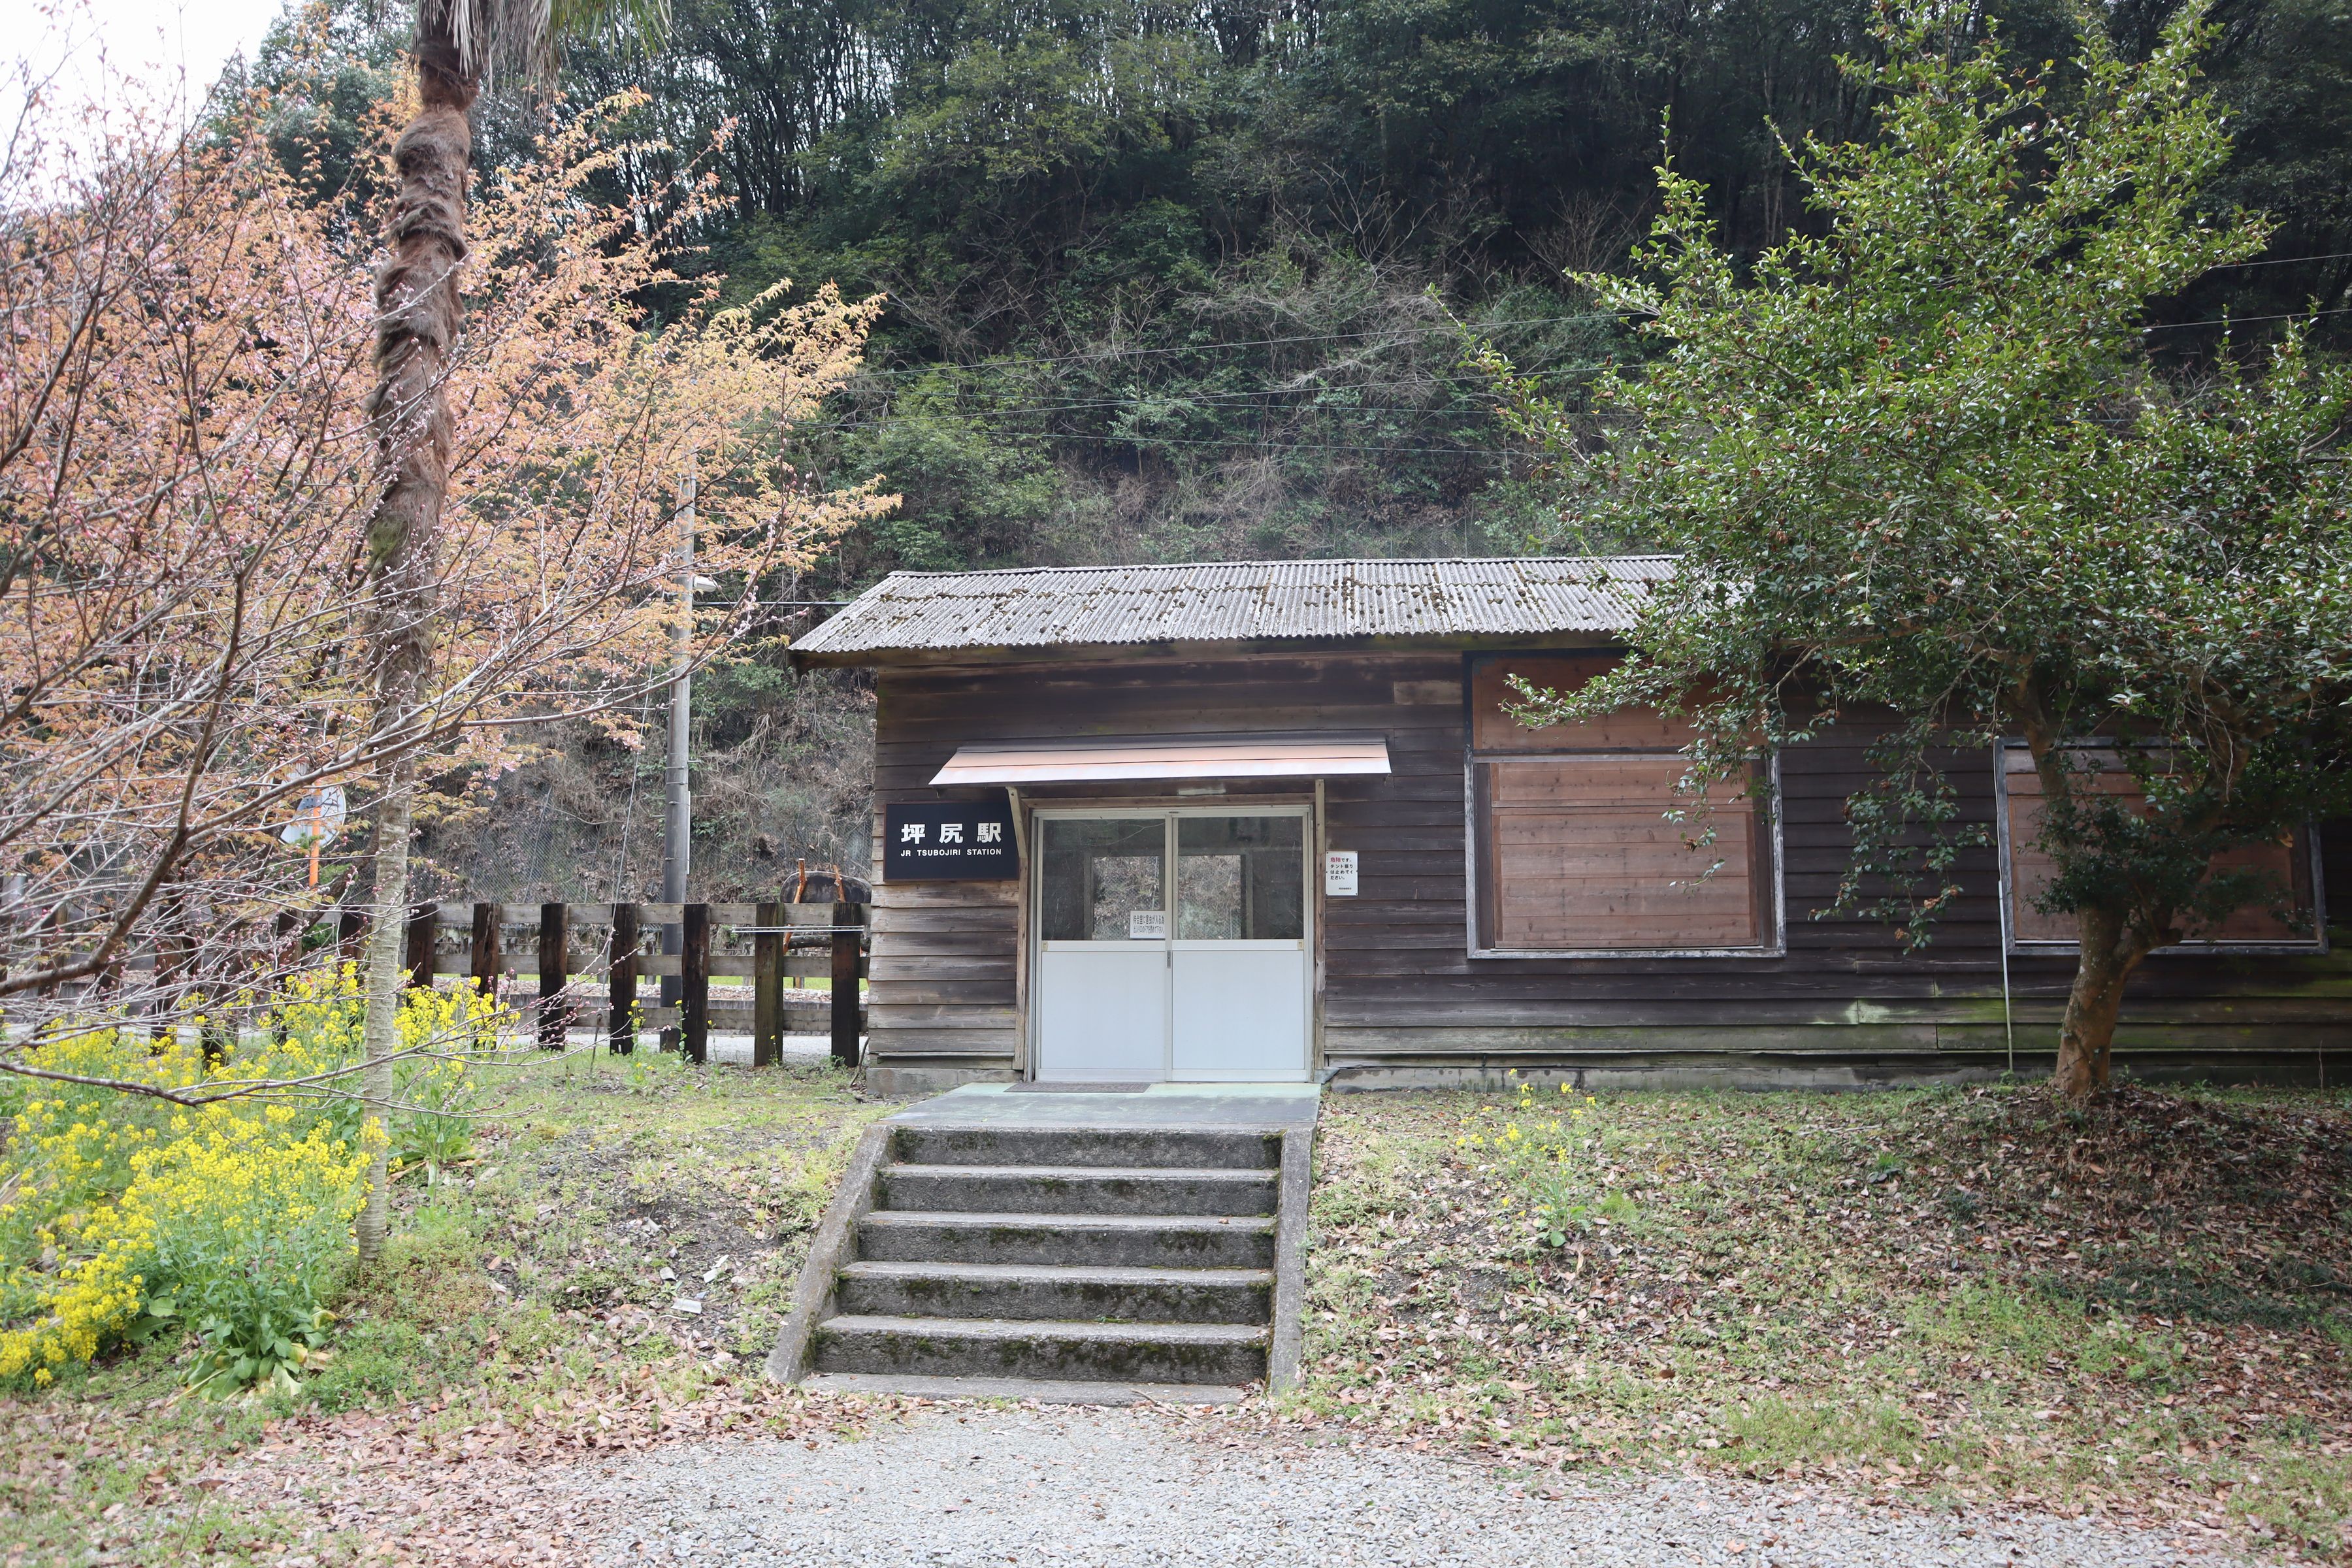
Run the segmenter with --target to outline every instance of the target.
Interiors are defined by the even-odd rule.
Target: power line
[[[2352,306],[2313,311],[2287,312],[2264,316],[2216,318],[2195,321],[2158,324],[2139,329],[2143,333],[2161,331],[2220,325],[2228,326],[2305,319],[2352,312]]]
[[[1453,330],[1449,324],[1430,323],[1419,329],[1380,329],[1353,332],[1307,334],[1191,344],[1096,350],[1058,356],[991,359],[965,363],[946,363],[866,372],[872,376],[909,376],[960,370],[979,370],[1063,364],[1086,362],[1214,352],[1316,342],[1345,342],[1388,336],[1405,342],[1415,335],[1427,336]],[[1602,311],[1486,323],[1465,323],[1479,333],[1494,333],[1517,328],[1619,318],[1645,311]]]
[[[908,422],[928,419],[968,421],[1022,417],[1150,406],[1161,400],[1141,398],[1106,400],[1057,405],[1013,405],[991,409],[884,411],[879,419],[891,422]],[[1187,404],[1196,408],[1242,412],[1356,415],[1415,414],[1428,420],[1447,417],[1450,411],[1409,405],[1301,405],[1272,408],[1202,399],[1167,400],[1169,413],[1181,413]],[[880,421],[846,417],[843,420],[799,426],[799,429],[836,429],[869,426]],[[1454,416],[1466,416],[1471,410],[1452,410]]]
[[[1415,335],[1415,329],[1388,328],[1349,332],[1304,334],[1190,344],[1093,350],[1058,356],[1032,356],[869,370],[865,374],[877,377],[919,375],[941,371],[993,369],[1071,363],[1097,360],[1213,352],[1316,342],[1345,342],[1394,335],[1402,340]],[[1606,320],[1646,313],[1635,310],[1585,312],[1485,323],[1460,323],[1484,334],[1518,328]],[[2293,257],[2261,258],[2207,268],[2212,272],[2352,258],[2352,250]],[[1454,330],[1454,323],[1431,323],[1419,327],[1418,335],[1434,335]]]
[[[1145,397],[1096,400],[1054,405],[1017,405],[993,408],[890,410],[884,416],[891,420],[908,421],[926,419],[987,419],[1139,407],[1162,404],[1172,412],[1180,412],[1186,406],[1213,406],[1247,411],[1258,405],[1234,403],[1235,398],[1298,395],[1270,392],[1263,395],[1239,394],[1176,398]],[[1272,412],[1357,414],[1420,413],[1434,418],[1442,412],[1405,404],[1338,405],[1303,404],[1292,408],[1266,410]],[[801,428],[845,427],[859,421],[846,420],[825,425],[809,425]]]
[[[1432,322],[1416,329],[1371,329],[1351,332],[1302,334],[1200,343],[1091,350],[1058,356],[1029,356],[866,370],[864,374],[873,377],[902,377],[956,371],[974,371],[1075,363],[1094,361],[1208,353],[1318,342],[1350,342],[1390,335],[1402,341],[1454,331],[1454,324]],[[1485,323],[1459,323],[1480,334],[1488,334],[1519,328],[1618,319],[1648,312],[1634,310],[1585,312]],[[2249,260],[2206,268],[2212,272],[2352,258],[2352,251]],[[2216,324],[2213,321],[2168,324],[2180,327]],[[2241,319],[2268,321],[2290,319],[2287,315]],[[2315,314],[2342,313],[2332,310]]]
[[[972,421],[1086,412],[1164,405],[1173,413],[1189,406],[1247,406],[1257,400],[1281,398],[1312,398],[1332,392],[1355,390],[1348,387],[1307,387],[1224,391],[1183,395],[1157,395],[1091,399],[1052,405],[1017,405],[990,409],[962,410],[951,409],[882,410],[877,417],[851,417],[797,425],[800,431],[835,431],[878,427],[886,423],[930,419]],[[1419,404],[1356,404],[1306,402],[1276,412],[1348,415],[1404,414],[1433,419],[1447,417],[1453,412]],[[1546,369],[1544,375],[1559,376],[1610,368],[1612,362],[1591,362]],[[1370,383],[1373,386],[1406,386],[1410,382]]]
[[[1055,405],[1034,405],[979,411],[926,411],[885,414],[884,420],[931,418],[970,421],[1127,408],[1164,401],[1171,406],[1228,405],[1283,397],[1310,397],[1339,388],[1268,388],[1175,395],[1091,399]],[[2247,325],[2348,313],[2352,306],[2305,312],[2284,312],[2263,316],[2214,318],[2192,321],[2152,324],[2138,330],[2143,333],[2210,326]],[[1302,404],[1297,412],[1318,414],[1434,413],[1412,405],[1383,404],[1357,405]],[[992,362],[972,365],[868,372],[875,375],[917,374],[941,368],[981,369],[1001,365],[1066,363],[1087,358],[1116,356],[1107,354]],[[840,430],[875,427],[882,421],[847,419],[803,425],[801,430]],[[1204,346],[1222,348],[1261,346],[1265,343],[1326,341],[1369,334],[1339,334]],[[1582,363],[1545,371],[1548,375],[1566,375],[1612,368],[1612,361]],[[1119,439],[1041,432],[1056,439]],[[1135,354],[1192,352],[1185,349],[1139,349]],[[1394,381],[1369,384],[1377,387],[1411,384]],[[1541,320],[1556,321],[1594,318],[1562,317]],[[2334,257],[2284,258],[2297,260],[2330,259]],[[1256,443],[1194,443],[1244,446]],[[1522,321],[1510,325],[1532,325],[1542,321]]]
[[[1145,396],[1096,399],[1055,405],[1034,405],[977,410],[883,411],[877,417],[856,417],[798,425],[798,432],[836,432],[879,428],[887,424],[925,419],[975,423],[1167,404],[1173,411],[1184,405],[1233,405],[1236,401],[1314,395],[1317,389],[1268,388],[1167,397]],[[1052,441],[1087,440],[1137,446],[1246,447],[1271,450],[1328,450],[1424,455],[1504,456],[1486,448],[1414,447],[1174,437],[1136,434],[1038,431],[1008,432]],[[2352,313],[2352,306],[2320,310],[2155,324],[2138,330],[2143,333],[2216,325],[2230,326]],[[1405,405],[1341,405],[1304,404],[1289,411],[1306,415],[1422,414],[1428,417],[1444,417],[1443,412]],[[1546,374],[1559,375],[1609,368],[1610,361],[1559,367]]]
[[[1139,396],[962,411],[882,412],[878,417],[841,419],[799,426],[802,432],[872,429],[914,418],[972,423],[1134,407],[1161,401],[1172,406],[1233,405],[1238,401],[1315,395],[1319,388],[1264,388],[1170,397]],[[1087,433],[1039,430],[1007,432],[1049,441],[1087,441],[1138,447],[1160,446],[1470,457],[1507,459],[1509,453],[1485,448],[1167,437],[1129,433]],[[877,375],[924,374],[934,369],[982,369],[1004,365],[1070,363],[1087,359],[1263,346],[1284,343],[1341,341],[1381,334],[1366,333],[1306,335],[1223,343],[989,362],[965,366],[936,366],[868,373]],[[2139,329],[2142,333],[2207,326],[2251,324],[2352,313],[2352,306],[2321,310],[2156,324]],[[1295,410],[1302,414],[1431,413],[1412,405],[1307,404]],[[1628,311],[1522,320],[1501,326],[1523,326],[1613,318]],[[2352,258],[2351,251],[2239,265],[2270,265]],[[1560,367],[1547,374],[1558,375],[1605,369],[1615,362],[1595,362]],[[1371,384],[1393,386],[1408,384],[1389,381]]]
[[[2214,267],[2207,270],[2219,271],[2351,258],[2352,251],[2260,259]]]
[[[839,607],[854,602],[850,600],[828,599],[820,600],[800,599],[779,600],[742,599],[725,600],[697,595],[698,607],[726,608],[740,607],[747,604],[755,608]]]
[[[1309,442],[1277,442],[1242,438],[1197,438],[1097,433],[1040,431],[1017,431],[1006,433],[1055,442],[1090,441],[1136,447],[1175,446],[1291,451],[1344,451],[1409,455],[1447,455],[1507,458],[1509,454],[1490,448],[1454,447],[1412,447]],[[864,421],[797,428],[867,429],[879,427],[881,421]],[[930,417],[974,420],[981,416],[935,415]]]
[[[1405,447],[1385,445],[1294,442],[1288,443],[1238,439],[1167,437],[1108,435],[1065,435],[1044,433],[1055,440],[1090,440],[1140,447],[1154,446],[1223,447],[1286,451],[1339,451],[1402,455],[1449,455],[1508,459],[1509,453],[1481,447]]]

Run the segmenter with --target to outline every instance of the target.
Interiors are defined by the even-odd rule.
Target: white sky
[[[190,105],[200,102],[231,57],[241,51],[250,58],[281,8],[283,0],[42,0],[30,16],[22,15],[0,50],[8,59],[43,73],[66,61],[66,73],[58,84],[70,96],[95,84],[94,64],[101,50],[116,74],[159,84],[184,83],[174,94]]]

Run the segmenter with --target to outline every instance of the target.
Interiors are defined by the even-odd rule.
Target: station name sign
[[[886,804],[884,809],[883,879],[887,881],[1011,879],[1021,874],[1009,798],[1002,795],[982,800]]]

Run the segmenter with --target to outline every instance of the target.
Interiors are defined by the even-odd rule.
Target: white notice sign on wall
[[[1164,910],[1131,910],[1129,917],[1129,936],[1131,940],[1164,940],[1167,935],[1167,917]]]
[[[1359,852],[1348,850],[1328,851],[1325,858],[1325,894],[1329,897],[1354,897],[1358,894]]]

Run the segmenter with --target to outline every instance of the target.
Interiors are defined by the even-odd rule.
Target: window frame
[[[1780,756],[1777,749],[1759,754],[1767,779],[1764,792],[1748,796],[1766,818],[1759,839],[1769,860],[1769,929],[1762,942],[1735,946],[1503,948],[1486,946],[1480,863],[1482,816],[1479,805],[1478,774],[1480,764],[1494,762],[1650,760],[1685,754],[1681,748],[1630,748],[1619,746],[1585,750],[1481,751],[1476,744],[1475,681],[1479,667],[1489,663],[1590,654],[1623,655],[1622,648],[1530,649],[1524,651],[1465,656],[1464,681],[1464,791],[1465,894],[1465,908],[1467,956],[1475,960],[1583,959],[1781,959],[1787,955],[1786,888]]]
[[[1312,802],[1278,797],[1231,797],[1218,804],[1173,805],[1148,797],[1133,803],[1031,804],[1032,824],[1051,820],[1087,820],[1164,817],[1162,908],[1167,916],[1169,935],[1159,939],[1049,939],[1045,936],[1044,858],[1042,846],[1024,872],[1028,913],[1023,928],[1034,951],[1097,949],[1137,950],[1154,941],[1173,947],[1211,943],[1228,947],[1304,948],[1312,955],[1319,947],[1317,891],[1316,809]],[[1257,816],[1297,818],[1302,821],[1302,936],[1293,939],[1255,939],[1181,938],[1175,935],[1178,917],[1176,875],[1177,818],[1187,817]]]
[[[2008,760],[2011,752],[2029,751],[2023,739],[2004,737],[1992,749],[1994,810],[1997,836],[1997,889],[2003,951],[2012,956],[2078,955],[2080,941],[2021,937],[2016,931],[2016,914],[2021,890],[2016,888],[2012,858]],[[2201,938],[2158,947],[2149,956],[2167,954],[2191,956],[2326,955],[2329,952],[2326,885],[2319,824],[2308,821],[2300,829],[2312,895],[2313,936],[2304,940]],[[2118,751],[2113,742],[2068,742],[2068,750]]]

